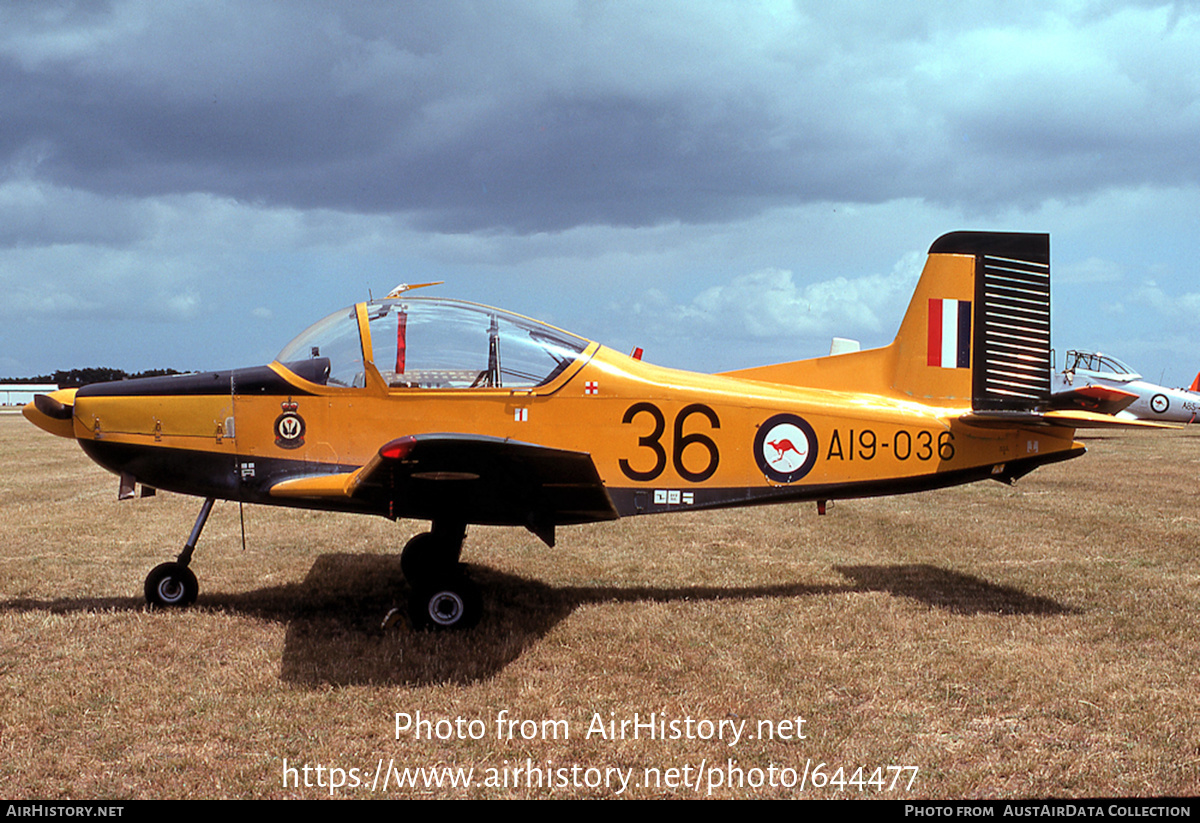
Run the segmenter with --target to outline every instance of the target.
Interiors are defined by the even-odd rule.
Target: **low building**
[[[32,401],[35,394],[46,394],[55,391],[60,387],[56,384],[34,384],[0,383],[0,407],[20,407]]]

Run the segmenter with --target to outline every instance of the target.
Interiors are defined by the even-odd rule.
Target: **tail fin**
[[[1029,411],[1047,404],[1051,391],[1049,238],[1047,234],[956,232],[942,236],[932,244],[924,271],[894,344],[896,356],[892,389],[931,400],[966,401],[977,411]]]
[[[921,277],[894,342],[888,347],[728,373],[736,377],[835,390],[867,392],[920,399],[937,405],[970,406],[977,411],[1029,411],[1043,407],[1050,398],[1050,329],[1049,240],[1048,234],[956,232],[939,237],[932,245]]]
[[[1200,392],[1200,372],[1194,379],[1190,387],[1190,391],[1196,392]]]

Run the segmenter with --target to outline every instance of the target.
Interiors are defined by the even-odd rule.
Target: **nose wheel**
[[[155,567],[146,578],[144,587],[145,599],[150,606],[165,608],[178,608],[188,606],[195,602],[198,594],[198,581],[194,574],[188,567],[176,562],[167,562]]]
[[[163,608],[181,608],[189,606],[195,602],[198,595],[198,580],[188,566],[203,528],[215,502],[215,498],[206,498],[188,540],[176,561],[163,563],[157,566],[147,575],[144,586],[144,593],[147,604],[152,607]]]

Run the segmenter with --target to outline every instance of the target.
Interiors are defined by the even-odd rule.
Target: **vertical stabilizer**
[[[968,403],[977,411],[1026,411],[1041,407],[1049,400],[1051,363],[1050,338],[1049,239],[1047,234],[956,232],[942,236],[932,244],[924,271],[894,344],[896,355],[893,388],[907,395],[935,401]]]
[[[932,244],[923,272],[893,343],[886,347],[726,373],[741,378],[843,391],[877,393],[915,399],[938,406],[969,407],[977,411],[1030,411],[1043,407],[1049,401],[1051,372],[1049,262],[1049,234],[973,232],[954,232],[940,237]]]

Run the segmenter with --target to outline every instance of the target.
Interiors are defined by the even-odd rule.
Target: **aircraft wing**
[[[307,476],[283,480],[270,487],[271,497],[323,500],[353,498],[377,504],[388,516],[497,525],[523,525],[553,546],[553,526],[615,519],[619,516],[589,454],[482,435],[445,433],[401,437],[385,444],[368,463],[351,472]]]

